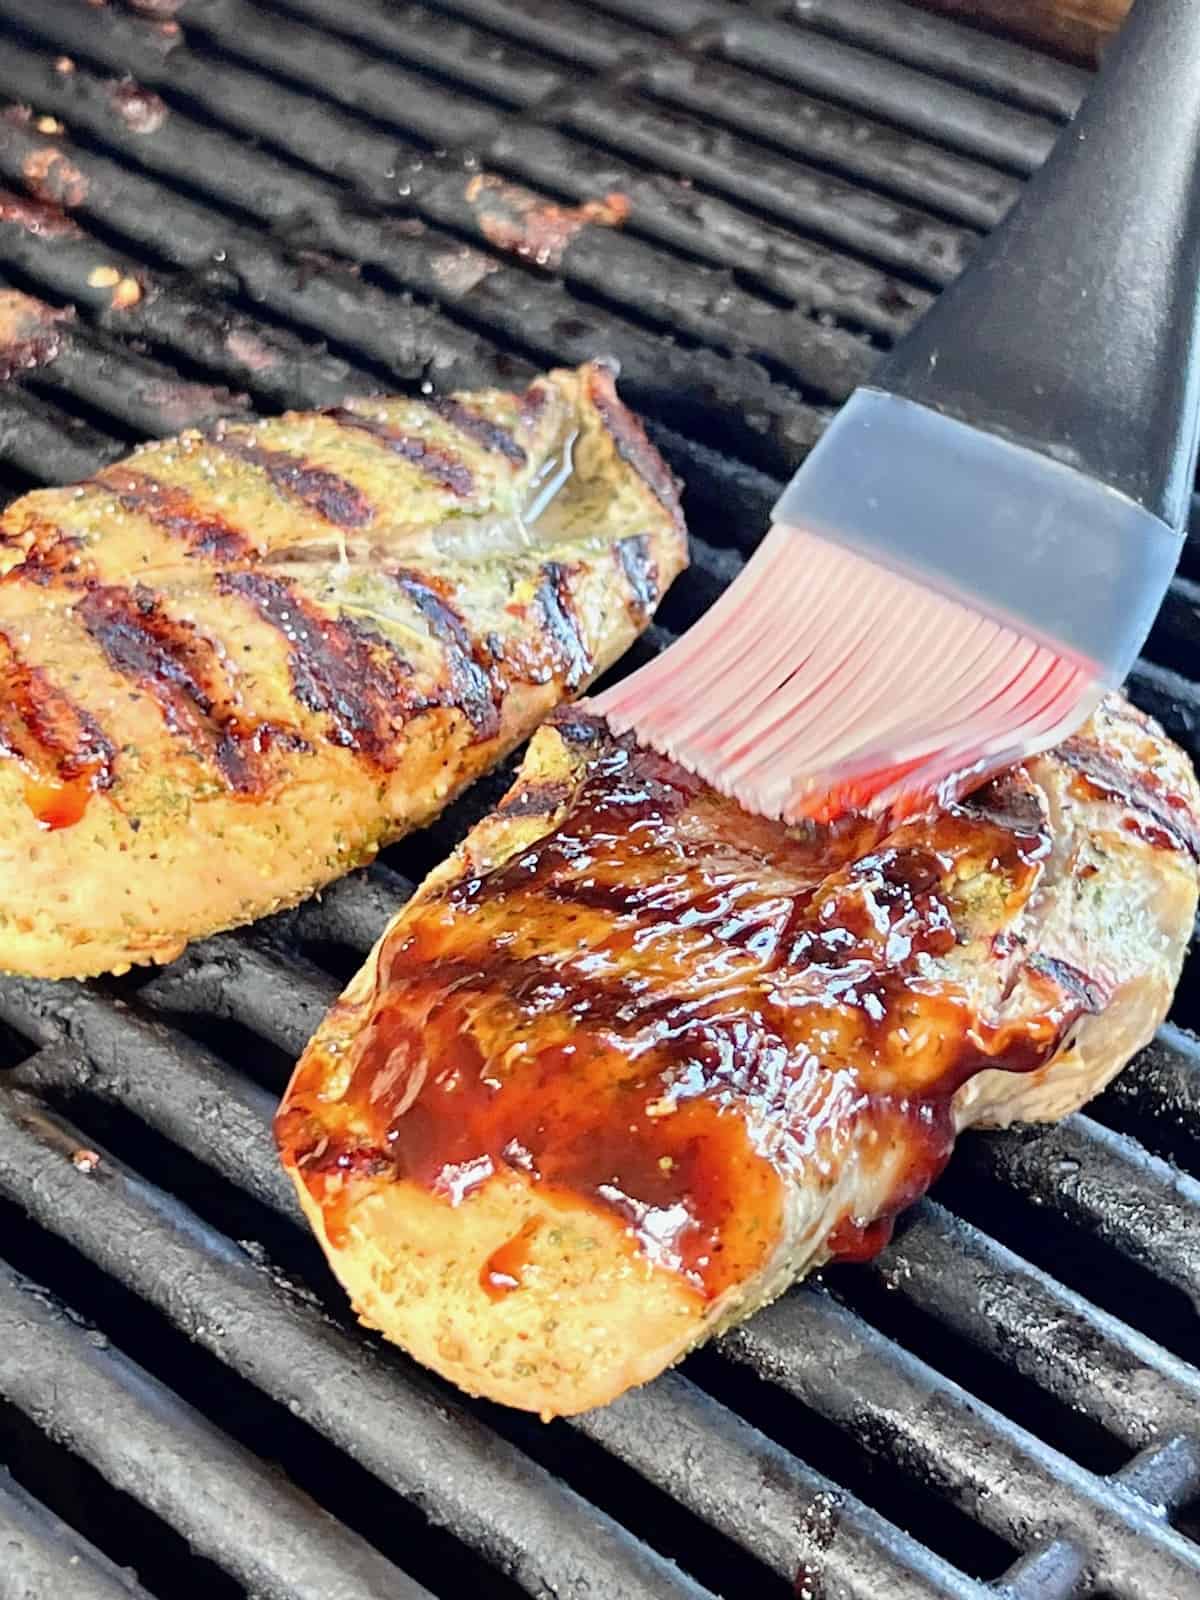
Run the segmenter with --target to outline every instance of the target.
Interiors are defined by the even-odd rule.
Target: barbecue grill
[[[1200,1585],[1200,1040],[1200,968],[1193,953],[1170,1024],[1089,1112],[1051,1129],[971,1136],[880,1260],[808,1283],[669,1375],[601,1412],[550,1425],[463,1398],[354,1325],[276,1163],[267,1124],[292,1060],[395,906],[505,788],[504,773],[482,783],[436,824],[293,913],[195,947],[169,969],[83,985],[0,980],[0,1454],[0,1597],[343,1600],[483,1594],[630,1600],[704,1596],[1188,1600]],[[613,353],[626,395],[686,484],[695,558],[624,670],[693,621],[738,569],[780,488],[835,407],[956,272],[1042,159],[1087,86],[1084,69],[894,0],[670,0],[441,0],[404,8],[380,0],[0,0],[0,276],[36,301],[0,335],[0,493],[84,476],[140,439],[238,412],[329,404],[351,391],[518,383],[538,367]],[[1200,540],[1190,547],[1130,687],[1134,699],[1200,756]]]

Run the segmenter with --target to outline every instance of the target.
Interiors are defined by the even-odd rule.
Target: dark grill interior
[[[1200,973],[1194,953],[1170,1025],[1088,1114],[1053,1129],[971,1137],[879,1262],[810,1283],[668,1377],[602,1412],[549,1426],[458,1397],[354,1325],[277,1168],[266,1124],[293,1057],[394,906],[505,786],[496,775],[433,827],[293,914],[195,948],[169,970],[88,985],[0,982],[0,1459],[0,1596],[396,1597],[413,1595],[732,1596],[1177,1600],[1200,1594],[1200,1374],[1195,1367],[1200,1260]],[[518,382],[537,366],[611,351],[623,362],[623,389],[686,484],[695,558],[629,665],[693,620],[740,565],[778,491],[829,413],[953,274],[1043,156],[1086,85],[1081,71],[890,0],[793,0],[787,3],[473,0],[403,7],[377,0],[0,0],[0,272],[8,285],[78,313],[0,360],[0,489],[82,477],[135,442],[239,409],[322,405],[351,390]],[[1192,544],[1130,690],[1195,756],[1200,746],[1200,540]]]

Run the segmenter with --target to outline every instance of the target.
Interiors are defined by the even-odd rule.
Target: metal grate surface
[[[679,1370],[602,1412],[548,1426],[457,1396],[352,1324],[277,1168],[266,1125],[292,1059],[393,908],[505,786],[498,774],[428,830],[293,914],[195,948],[169,970],[83,986],[0,981],[0,1457],[0,1598],[444,1596],[739,1597],[1183,1600],[1200,1594],[1200,1057],[1200,965],[1193,954],[1171,1025],[1088,1114],[1053,1129],[971,1137],[880,1261],[804,1286]],[[0,277],[51,305],[77,307],[0,387],[0,488],[82,477],[138,440],[238,410],[326,404],[350,390],[517,382],[537,366],[610,352],[622,359],[624,391],[686,482],[695,558],[626,668],[692,621],[737,570],[779,488],[835,406],[955,273],[1046,152],[1086,85],[1080,71],[893,1],[444,0],[418,7],[369,0],[0,0]],[[1130,689],[1195,755],[1200,753],[1200,541],[1191,546]]]

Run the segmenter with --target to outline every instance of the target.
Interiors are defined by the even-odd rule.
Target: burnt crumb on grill
[[[296,248],[291,255],[296,287],[303,290],[315,279],[330,274],[342,274],[356,279],[361,277],[361,265],[351,259],[313,248]]]
[[[254,373],[267,371],[278,365],[279,355],[257,334],[246,328],[231,328],[224,334],[224,349],[241,365]]]
[[[469,245],[464,245],[457,249],[444,251],[431,258],[430,267],[439,284],[453,298],[463,297],[490,275],[500,269],[500,262]]]
[[[165,123],[168,113],[167,106],[160,96],[137,83],[131,76],[113,82],[109,90],[109,99],[116,113],[124,125],[132,132],[139,135],[146,135],[156,132]]]
[[[374,509],[359,488],[331,471],[312,465],[303,458],[284,451],[255,444],[252,436],[225,432],[219,425],[208,433],[209,441],[230,454],[263,471],[271,483],[282,493],[297,500],[335,526],[346,528],[360,528],[374,520]]]
[[[138,387],[140,398],[155,410],[164,428],[176,433],[191,428],[201,428],[228,414],[249,411],[250,399],[245,393],[236,393],[220,385],[211,385],[179,379],[146,378]]]
[[[571,590],[571,567],[554,561],[543,564],[535,599],[542,616],[546,634],[554,652],[558,672],[566,688],[576,689],[592,669],[592,658],[585,645]]]
[[[383,421],[352,409],[337,407],[325,413],[339,425],[363,431],[386,446],[390,451],[415,466],[435,483],[461,498],[470,496],[475,488],[471,470],[448,448],[423,439],[417,435],[405,432]]]
[[[6,382],[18,373],[47,365],[56,359],[62,348],[63,324],[74,320],[73,308],[54,308],[35,298],[15,290],[0,290],[0,382]]]
[[[83,231],[59,206],[0,188],[0,224],[7,223],[17,225],[36,237],[48,239],[83,238]]]
[[[466,200],[474,209],[481,233],[495,247],[550,270],[558,269],[571,242],[586,225],[619,227],[627,220],[631,209],[629,199],[618,191],[571,206],[559,204],[493,174],[477,173],[468,179],[464,192]]]
[[[82,205],[87,198],[89,186],[88,179],[72,161],[56,145],[29,151],[22,161],[22,175],[31,195],[48,204],[61,206],[71,209]]]
[[[619,563],[630,590],[630,611],[636,622],[641,623],[648,618],[659,597],[659,584],[657,567],[650,554],[650,540],[644,535],[637,535],[619,542],[616,547]]]

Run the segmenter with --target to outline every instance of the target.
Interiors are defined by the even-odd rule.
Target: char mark
[[[576,690],[593,668],[593,660],[582,635],[571,589],[571,568],[557,562],[547,562],[541,568],[541,578],[535,597],[541,616],[545,633],[554,655],[556,671],[568,691]]]
[[[574,786],[567,782],[544,780],[523,785],[501,800],[498,809],[503,815],[512,818],[535,816],[552,817],[557,810],[570,800]]]
[[[436,414],[486,450],[503,455],[516,466],[525,466],[527,454],[510,432],[497,423],[477,413],[453,398],[433,398],[427,403]]]
[[[588,395],[605,429],[612,439],[618,454],[646,484],[670,516],[678,532],[682,535],[685,529],[676,480],[636,419],[617,396],[612,372],[609,368],[594,363],[587,373]]]
[[[650,554],[650,539],[643,534],[621,540],[616,547],[621,567],[629,586],[631,597],[629,609],[635,621],[640,625],[647,621],[659,597],[659,584],[657,567]]]
[[[1111,756],[1099,746],[1084,738],[1072,738],[1057,747],[1053,755],[1075,771],[1094,792],[1118,802],[1131,813],[1153,825],[1143,831],[1147,838],[1188,852],[1194,858],[1200,861],[1200,825],[1186,797],[1170,790],[1151,771],[1137,771]]]
[[[114,779],[115,747],[89,713],[58,689],[41,669],[22,660],[6,635],[0,632],[0,756],[18,761],[32,776],[66,785],[86,779],[94,789],[109,789]]]
[[[350,409],[336,408],[326,414],[341,426],[360,430],[381,443],[389,450],[417,468],[434,483],[460,499],[469,497],[474,491],[474,480],[470,469],[448,448],[423,439],[419,435],[407,433],[384,422]]]
[[[555,710],[549,721],[565,744],[578,751],[592,749],[605,742],[611,742],[611,735],[605,722],[601,717],[590,714],[575,706],[566,706]]]
[[[143,517],[184,547],[188,556],[222,562],[235,562],[245,559],[253,547],[244,534],[215,512],[197,505],[183,489],[157,480],[151,475],[121,465],[102,472],[95,481],[115,493],[119,503],[127,512]]]
[[[346,529],[361,529],[374,519],[374,509],[361,490],[344,478],[326,469],[311,465],[302,457],[253,443],[249,438],[217,428],[208,437],[218,448],[260,470],[278,491],[303,505],[334,526]]]
[[[499,694],[489,670],[490,660],[472,639],[469,629],[450,601],[447,582],[407,569],[400,569],[394,575],[397,583],[421,613],[434,637],[443,645],[446,657],[450,694],[454,703],[463,709],[480,739],[493,738],[500,729]]]
[[[214,644],[190,623],[165,615],[154,593],[140,586],[132,590],[116,587],[94,587],[76,607],[76,613],[115,671],[150,695],[158,705],[167,727],[218,773],[228,790],[245,795],[260,794],[270,782],[269,753],[274,745],[293,750],[308,748],[294,732],[268,722],[247,723],[236,711],[236,694]]]
[[[1044,801],[1031,785],[1023,769],[1015,769],[992,779],[956,806],[955,810],[963,815],[1003,828],[1012,833],[1048,839],[1048,815]]]
[[[362,754],[383,770],[392,770],[401,758],[400,737],[408,720],[439,703],[413,692],[410,664],[404,661],[386,639],[353,619],[326,615],[297,592],[290,582],[259,572],[244,571],[217,575],[218,591],[241,596],[287,640],[293,692],[304,707],[327,718],[333,743]]]
[[[1029,970],[1052,981],[1065,996],[1072,1001],[1079,1013],[1098,1014],[1105,1008],[1111,997],[1105,986],[1072,964],[1056,958],[1038,954],[1031,957],[1025,964]]]
[[[31,582],[41,587],[49,587],[61,582],[68,585],[81,566],[82,538],[67,533],[52,523],[40,518],[26,519],[21,531],[23,538],[11,540],[0,539],[0,553],[7,544],[10,549],[16,546],[21,554],[22,559],[3,576],[2,582]]]

